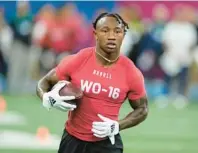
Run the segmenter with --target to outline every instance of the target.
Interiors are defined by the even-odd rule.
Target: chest
[[[73,83],[80,87],[83,91],[85,96],[97,99],[104,100],[109,102],[120,103],[124,102],[125,99],[128,92],[128,87],[126,79],[126,72],[122,69],[117,70],[115,69],[105,69],[94,67],[87,66],[82,68],[76,72],[71,76],[72,80],[72,84]]]

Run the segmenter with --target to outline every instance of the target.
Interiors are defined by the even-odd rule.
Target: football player
[[[64,131],[58,152],[61,153],[123,153],[123,144],[119,132],[125,129],[133,127],[144,121],[146,119],[148,112],[147,98],[144,83],[144,79],[142,74],[136,67],[131,60],[120,54],[120,48],[128,26],[126,22],[118,14],[110,13],[103,13],[98,16],[93,24],[96,43],[97,46],[83,49],[76,54],[65,57],[56,68],[53,69],[38,82],[37,89],[37,93],[43,102],[43,106],[49,109],[54,107],[63,111],[69,111],[67,122],[66,120]],[[76,98],[73,96],[59,96],[59,90],[70,82],[83,90],[83,97],[77,105],[65,102]],[[119,111],[121,106],[126,100],[127,98],[132,108],[130,113],[124,118],[118,121]],[[56,88],[51,90],[51,86],[57,84]]]

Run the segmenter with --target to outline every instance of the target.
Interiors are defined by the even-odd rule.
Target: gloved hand
[[[110,140],[112,145],[116,144],[115,143],[115,134],[116,136],[119,132],[119,124],[118,122],[105,117],[100,114],[98,114],[98,117],[102,120],[104,121],[102,122],[93,122],[92,125],[92,129],[93,135],[99,138],[102,138],[109,137]]]
[[[65,81],[59,81],[52,89],[52,90],[46,93],[44,93],[43,98],[43,106],[48,110],[49,110],[53,107],[62,111],[67,111],[71,110],[71,111],[75,109],[76,107],[76,105],[67,103],[64,101],[74,100],[75,98],[75,96],[61,96],[59,95],[59,91],[67,84],[71,82]]]

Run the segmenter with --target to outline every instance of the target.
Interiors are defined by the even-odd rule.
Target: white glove
[[[112,145],[116,144],[115,143],[115,134],[116,136],[119,132],[119,124],[118,122],[105,117],[100,114],[98,114],[99,118],[104,121],[102,122],[93,122],[92,125],[92,132],[94,133],[93,135],[99,138],[102,138],[109,137],[110,140]]]
[[[71,111],[75,109],[76,107],[76,105],[70,104],[63,101],[67,101],[75,99],[75,96],[61,96],[59,95],[59,91],[67,84],[71,82],[65,81],[59,81],[52,89],[52,90],[46,93],[44,93],[43,98],[43,106],[48,110],[53,107],[62,111],[67,111],[71,110]]]

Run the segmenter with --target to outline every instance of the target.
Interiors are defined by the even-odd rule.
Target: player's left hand
[[[99,138],[102,138],[109,137],[110,140],[113,146],[115,143],[115,134],[116,136],[119,132],[119,124],[118,122],[105,117],[100,114],[98,114],[98,117],[104,122],[93,122],[92,125],[92,132],[94,133],[93,135]]]

